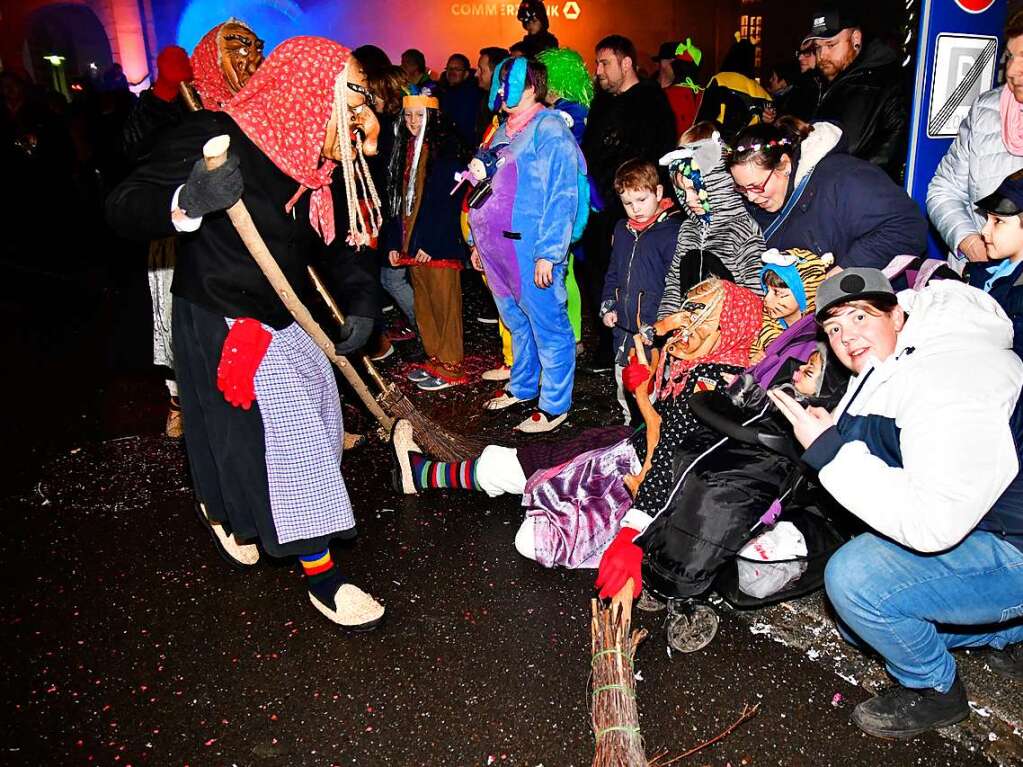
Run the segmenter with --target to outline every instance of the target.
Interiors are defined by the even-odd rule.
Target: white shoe
[[[491,410],[499,410],[507,408],[518,403],[528,401],[516,397],[505,391],[501,395],[493,397],[484,403],[484,409]]]
[[[503,381],[511,379],[510,378],[511,367],[505,365],[501,365],[493,369],[488,370],[481,374],[481,379],[488,381]]]
[[[313,593],[309,591],[309,598],[314,607],[330,621],[353,631],[368,631],[376,627],[384,617],[385,607],[368,594],[353,584],[343,583],[334,595],[334,608],[329,607],[319,600]]]
[[[409,455],[410,452],[422,452],[419,446],[415,443],[412,424],[407,420],[401,419],[396,421],[392,430],[391,441],[396,455],[397,465],[394,470],[393,479],[394,489],[405,494],[418,494],[414,483]]]
[[[239,543],[233,534],[227,534],[222,524],[212,522],[208,516],[204,504],[196,501],[196,509],[201,521],[210,533],[218,552],[227,563],[236,569],[249,569],[259,562],[259,549],[254,543],[246,544]]]
[[[550,418],[549,416],[540,410],[536,410],[528,417],[514,428],[524,433],[542,433],[551,431],[563,423],[567,418],[568,412]]]

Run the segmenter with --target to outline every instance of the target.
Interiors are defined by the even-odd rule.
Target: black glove
[[[340,356],[345,356],[363,347],[368,340],[374,326],[374,322],[371,318],[355,315],[348,315],[341,329],[339,342],[335,344],[335,353]]]
[[[227,209],[241,198],[243,190],[243,181],[238,158],[231,154],[220,167],[212,171],[207,170],[203,160],[197,160],[178,198],[178,206],[191,218],[199,218],[209,213]]]

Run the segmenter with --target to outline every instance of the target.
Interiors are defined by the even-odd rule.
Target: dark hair
[[[387,53],[377,46],[367,44],[356,48],[351,53],[362,66],[369,81],[383,76],[392,65]]]
[[[546,66],[542,63],[535,60],[530,57],[527,61],[527,82],[533,86],[535,99],[542,104],[546,101],[548,94],[548,74]]]
[[[479,55],[487,57],[490,67],[495,68],[500,62],[509,57],[509,51],[504,48],[494,46],[490,46],[479,49]]]
[[[798,64],[793,60],[786,58],[777,62],[767,71],[769,76],[772,72],[790,85],[794,84],[798,78],[799,74]]]
[[[380,97],[379,108],[380,113],[394,116],[401,112],[404,93],[407,82],[404,70],[399,65],[392,65],[381,75],[377,78],[368,80],[373,91]]]
[[[783,278],[774,271],[768,267],[763,271],[763,281],[768,287],[790,289],[789,285],[785,282]]]
[[[1011,39],[1023,35],[1023,8],[1013,13],[1006,22],[1005,31],[1005,42]]]
[[[471,64],[467,56],[461,53],[455,53],[450,55],[448,59],[448,63],[454,60],[460,62],[464,67],[467,71],[472,69]]]
[[[742,39],[737,41],[732,45],[721,64],[719,72],[736,72],[750,78],[754,78],[755,58],[756,47],[747,39]]]
[[[801,143],[813,130],[813,126],[791,116],[784,116],[772,124],[760,123],[743,129],[734,139],[731,151],[726,161],[727,168],[751,162],[767,170],[773,170],[779,166],[783,157],[788,156],[790,160]]]
[[[601,51],[608,50],[614,53],[619,59],[629,57],[633,63],[634,68],[637,64],[638,58],[637,50],[633,42],[628,38],[624,36],[616,34],[612,34],[603,38],[596,44],[595,51],[599,53]]]
[[[715,131],[720,132],[720,126],[712,121],[704,120],[695,123],[682,133],[678,141],[678,145],[681,146],[703,140],[711,139]]]
[[[864,309],[875,316],[882,314],[890,314],[899,304],[897,297],[893,295],[877,295],[851,299],[834,304],[824,311],[824,317],[819,320],[821,325],[828,318],[835,316],[840,309],[846,306],[853,305]]]
[[[519,41],[509,46],[509,56],[512,54],[517,53],[521,56],[525,56],[527,53],[527,48],[523,41]]]
[[[637,158],[626,161],[619,166],[615,173],[613,184],[615,192],[620,195],[626,190],[633,190],[648,189],[655,192],[660,182],[657,168],[651,162]]]
[[[699,69],[695,62],[682,60],[676,58],[671,61],[671,66],[673,77],[673,84],[677,84],[685,82],[686,78],[691,78],[695,83],[698,79]]]
[[[407,59],[416,64],[421,71],[426,72],[427,69],[425,56],[421,50],[410,48],[403,52],[401,58],[403,61]]]

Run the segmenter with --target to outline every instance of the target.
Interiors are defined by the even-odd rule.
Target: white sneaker
[[[551,431],[563,423],[567,418],[568,412],[552,417],[550,417],[542,411],[536,410],[528,417],[514,428],[524,433],[542,433]]]
[[[505,365],[501,365],[493,369],[488,370],[481,374],[481,379],[487,381],[503,381],[511,379],[510,378],[511,367]]]

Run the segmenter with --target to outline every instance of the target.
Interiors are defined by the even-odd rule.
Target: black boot
[[[896,686],[875,697],[856,706],[852,716],[853,722],[866,733],[877,737],[903,739],[910,738],[933,729],[952,725],[969,717],[970,709],[965,690],[957,673],[951,688],[945,694],[933,689],[912,689]]]
[[[986,659],[987,665],[998,674],[1016,680],[1023,680],[1023,642],[1006,647],[1002,650],[996,650],[992,648]]]

